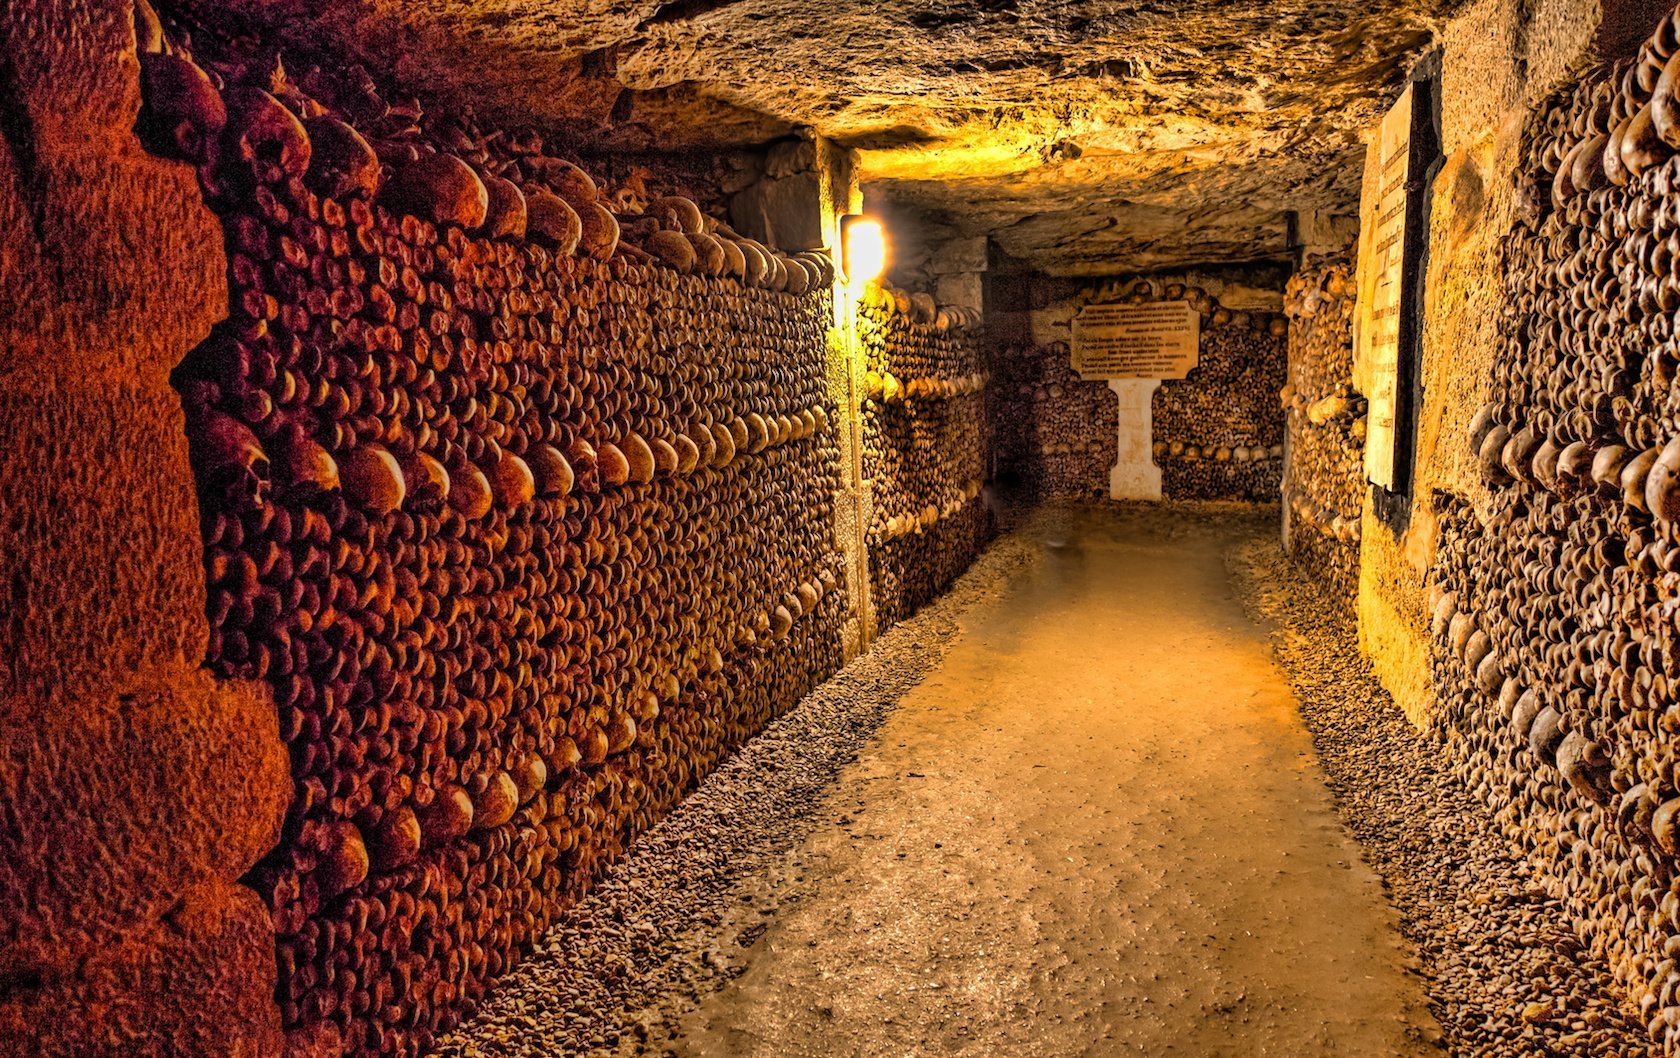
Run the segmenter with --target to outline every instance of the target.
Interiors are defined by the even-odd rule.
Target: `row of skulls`
[[[1291,277],[1285,290],[1285,311],[1290,321],[1288,340],[1288,381],[1279,396],[1286,416],[1288,459],[1282,484],[1283,503],[1289,511],[1287,546],[1299,565],[1324,581],[1334,600],[1351,609],[1358,585],[1359,544],[1366,487],[1363,458],[1367,402],[1353,387],[1353,323],[1356,298],[1349,264],[1343,259],[1319,260]]]
[[[1544,102],[1525,126],[1515,220],[1500,249],[1506,303],[1487,403],[1468,426],[1469,453],[1489,493],[1484,503],[1444,497],[1431,595],[1432,673],[1441,726],[1454,731],[1454,767],[1496,810],[1509,838],[1529,848],[1548,887],[1561,896],[1583,942],[1605,963],[1668,1053],[1680,1050],[1680,796],[1673,718],[1680,654],[1673,615],[1680,606],[1680,425],[1673,312],[1680,305],[1672,249],[1680,224],[1680,99],[1680,13],[1666,18],[1633,58],[1598,70]]]
[[[145,143],[199,164],[207,201],[223,221],[229,270],[229,317],[178,368],[204,527],[210,670],[271,686],[296,785],[281,842],[248,876],[274,916],[281,1020],[299,1054],[414,1055],[461,1018],[616,857],[731,750],[839,668],[847,600],[832,525],[841,468],[825,374],[831,274],[822,255],[786,256],[738,239],[683,198],[654,199],[637,215],[527,137],[495,138],[385,98],[366,85],[316,100],[276,71],[255,87],[244,64],[196,60],[167,32],[150,32],[140,4]]]
[[[911,614],[943,590],[955,576],[967,568],[986,540],[990,524],[982,495],[987,444],[986,395],[990,378],[983,361],[978,313],[958,306],[939,307],[929,295],[873,285],[860,300],[858,330],[866,372],[862,404],[862,473],[869,484],[872,515],[868,528],[871,601],[879,630]]]

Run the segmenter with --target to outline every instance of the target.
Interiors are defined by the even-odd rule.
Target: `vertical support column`
[[[278,1055],[284,1045],[275,1001],[275,934],[262,900],[237,880],[278,840],[292,778],[274,707],[262,687],[216,682],[201,668],[209,632],[200,532],[183,415],[168,373],[228,310],[221,229],[202,203],[192,168],[144,155],[133,132],[140,94],[130,4],[119,0],[18,0],[0,13],[0,299],[19,310],[0,313],[0,572],[0,903],[0,1053],[54,1056]]]
[[[839,217],[862,209],[862,193],[856,176],[855,153],[806,130],[770,146],[761,176],[732,194],[729,214],[735,229],[785,250],[824,248],[840,262]],[[862,480],[861,399],[864,369],[857,341],[855,306],[843,284],[837,281],[833,290],[834,318],[827,345],[829,399],[839,414],[832,422],[842,453],[842,479],[834,504],[833,545],[845,558],[849,611],[844,627],[844,650],[847,661],[866,649],[875,632],[868,591],[867,536],[870,514],[867,483]]]
[[[1120,500],[1160,500],[1162,496],[1162,472],[1153,459],[1152,447],[1153,441],[1152,406],[1154,393],[1161,384],[1159,380],[1110,380],[1108,384],[1119,400],[1117,461],[1110,471],[1110,498]]]
[[[856,303],[844,285],[836,284],[836,307],[842,318],[838,332],[843,346],[839,362],[844,376],[835,395],[843,411],[843,421],[836,424],[841,433],[843,477],[840,495],[836,497],[836,540],[846,557],[848,592],[853,605],[847,628],[846,653],[847,661],[866,650],[879,632],[870,590],[868,529],[872,516],[871,484],[863,478],[863,433],[861,417],[865,363],[858,336]]]
[[[869,584],[867,532],[871,514],[867,482],[863,481],[861,407],[865,367],[858,340],[856,303],[844,284],[837,279],[833,293],[835,319],[829,342],[829,371],[830,397],[840,414],[833,424],[841,451],[841,481],[834,508],[833,546],[844,556],[847,589],[850,606],[844,630],[844,657],[849,660],[866,650],[876,634]],[[811,210],[811,218],[799,225],[821,231],[821,245],[840,263],[840,217],[862,209],[862,195],[856,174],[854,153],[818,136],[812,142],[813,174],[799,208]]]

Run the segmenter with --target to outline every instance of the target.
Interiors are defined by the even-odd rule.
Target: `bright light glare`
[[[887,261],[888,248],[886,232],[879,220],[869,216],[854,215],[844,218],[842,227],[844,259],[844,269],[848,286],[855,290],[880,277],[884,272]]]

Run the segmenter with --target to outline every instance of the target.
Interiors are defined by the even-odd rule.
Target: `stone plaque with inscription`
[[[1187,301],[1159,301],[1136,304],[1104,304],[1084,306],[1072,322],[1072,368],[1085,380],[1144,379],[1182,379],[1198,364],[1200,316]]]
[[[1363,369],[1368,405],[1365,465],[1367,479],[1388,489],[1395,485],[1397,389],[1399,378],[1400,322],[1404,287],[1413,94],[1410,84],[1384,120],[1367,156],[1367,186],[1361,212],[1360,300],[1356,324],[1356,355]]]

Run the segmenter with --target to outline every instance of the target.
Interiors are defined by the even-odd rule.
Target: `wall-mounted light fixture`
[[[848,288],[855,291],[881,276],[885,270],[889,248],[885,228],[877,218],[859,214],[850,214],[841,218],[842,269]]]

